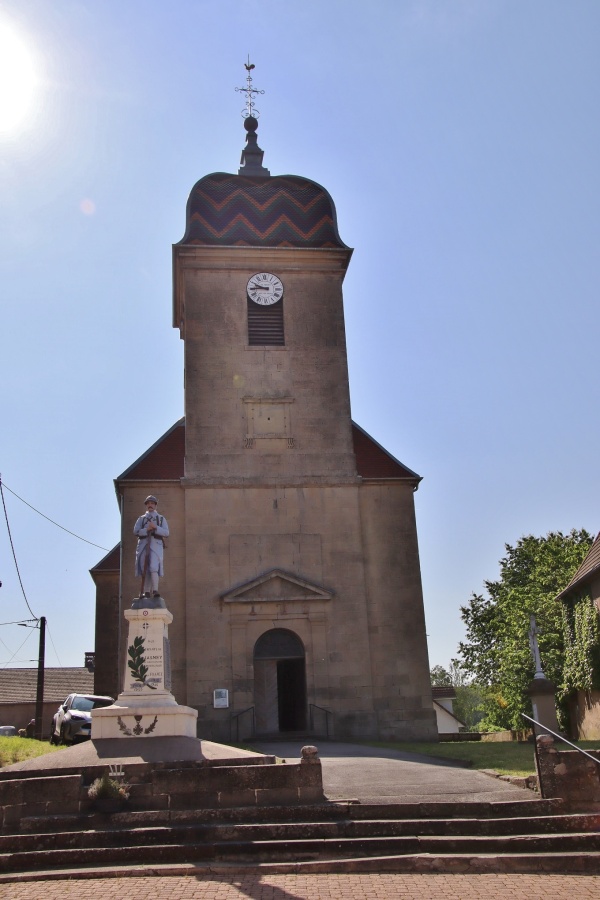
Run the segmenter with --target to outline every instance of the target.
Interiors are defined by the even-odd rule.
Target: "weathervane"
[[[250,63],[250,59],[248,54],[248,62],[244,65],[247,72],[246,83],[246,87],[236,87],[234,91],[246,94],[246,108],[241,113],[242,117],[247,118],[251,117],[258,119],[260,114],[259,110],[254,107],[254,95],[261,94],[265,94],[264,90],[260,90],[252,87],[252,78],[250,73],[256,66]]]

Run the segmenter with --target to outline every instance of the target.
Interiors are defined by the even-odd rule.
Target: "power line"
[[[36,617],[29,604],[22,581],[17,561],[9,523],[7,510],[4,495],[4,488],[35,512],[58,527],[62,530],[82,541],[103,550],[108,551],[108,549],[87,540],[65,528],[38,510],[17,494],[5,484],[0,475],[0,493],[2,500],[7,530],[11,547],[13,558],[19,581],[25,602],[29,611],[34,618],[28,621],[39,622],[39,617]],[[51,634],[48,628],[48,634],[58,662],[62,668],[62,665]],[[25,624],[22,622],[12,622],[8,623],[1,623],[6,625],[19,624]],[[10,653],[10,650],[2,640],[1,642]],[[7,663],[1,665],[5,666],[11,663],[10,659]],[[17,650],[11,659],[19,652]]]
[[[13,542],[9,524],[3,489],[2,481],[0,476],[0,493],[2,500],[8,534],[16,570],[25,602],[29,611],[34,618],[38,620],[31,608],[28,601],[22,581],[17,561]]]
[[[38,659],[30,659],[16,660],[13,658],[7,662],[0,662],[0,666],[5,667],[11,664],[18,664],[28,662],[38,662]]]
[[[59,665],[59,667],[63,668],[62,663],[60,659],[53,640],[48,623],[46,625],[46,632],[49,638],[51,643]]]
[[[17,655],[24,645],[30,638],[32,632],[28,631],[26,636],[24,640],[21,644],[13,654],[11,658],[7,663],[3,663],[3,668],[5,668],[12,663]]]
[[[53,520],[34,507],[17,494],[4,483],[4,487],[19,500],[35,512],[65,532],[84,542],[107,552],[109,548],[105,548],[78,535]],[[0,478],[0,491],[2,487],[2,482]]]

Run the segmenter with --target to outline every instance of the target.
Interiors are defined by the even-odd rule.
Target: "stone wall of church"
[[[187,589],[187,703],[199,709],[199,730],[206,736],[228,739],[229,715],[254,705],[254,644],[264,631],[287,627],[300,637],[306,650],[307,702],[332,710],[338,737],[390,736],[413,739],[436,735],[429,682],[412,494],[409,487],[310,486],[289,488],[190,488],[186,489]],[[276,567],[333,592],[331,600],[275,598],[265,602],[223,601],[222,594]],[[212,697],[215,687],[230,690],[231,711],[212,709]],[[395,488],[395,502],[389,502]]]
[[[432,702],[414,504],[413,485],[392,482],[381,484],[366,482],[360,489],[361,514],[366,580],[366,599],[372,668],[374,706],[377,714],[378,732],[382,739],[415,740],[437,739],[437,730]]]
[[[174,695],[178,702],[199,709],[199,736],[224,741],[233,740],[231,716],[255,705],[254,646],[262,634],[275,628],[289,629],[300,638],[305,649],[307,702],[332,711],[335,736],[343,738],[435,739],[437,734],[431,700],[412,486],[398,483],[320,486],[223,488],[169,483],[123,485],[123,608],[128,607],[141,586],[134,574],[135,545],[133,526],[151,489],[159,498],[159,512],[168,519],[171,534],[165,554],[165,575],[160,588],[175,619],[169,629]],[[296,577],[308,588],[285,584],[268,599],[260,589],[225,599],[224,595],[275,568]],[[100,624],[97,630],[97,664],[115,672],[116,665]],[[115,696],[121,689],[127,649],[121,639],[119,688],[102,679],[103,692]],[[229,690],[230,707],[215,710],[212,692],[220,687]],[[99,584],[98,623],[109,609]]]
[[[122,616],[119,601],[119,572],[96,573],[94,579],[96,586],[95,634],[95,653],[94,690],[97,695],[116,697],[122,688],[119,673],[119,633]]]
[[[197,549],[193,558],[188,557],[187,572],[188,597],[198,597],[198,603],[188,602],[188,703],[199,708],[199,728],[211,729],[224,718],[222,711],[211,709],[213,689],[220,687],[230,689],[233,709],[241,710],[251,704],[254,690],[253,649],[257,638],[272,628],[289,628],[301,638],[306,649],[307,702],[334,709],[340,724],[346,718],[364,730],[373,717],[364,586],[364,578],[357,487],[304,487],[286,488],[190,488],[186,489],[187,541]],[[276,568],[334,592],[332,599],[274,599],[267,602],[225,602],[221,596],[232,588]],[[194,654],[193,645],[203,649]]]

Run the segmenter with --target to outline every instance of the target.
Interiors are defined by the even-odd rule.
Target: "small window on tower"
[[[248,342],[250,346],[284,346],[283,298],[273,305],[259,305],[248,297],[247,301],[248,309]]]

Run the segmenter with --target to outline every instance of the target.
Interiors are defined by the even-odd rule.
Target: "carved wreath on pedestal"
[[[151,689],[156,691],[156,686],[149,683],[146,677],[148,673],[148,668],[145,663],[144,648],[145,638],[138,636],[134,638],[133,644],[128,647],[128,657],[129,655],[128,665],[134,680]]]
[[[153,722],[146,729],[141,725],[142,715],[137,714],[133,716],[137,724],[132,728],[130,728],[125,724],[120,716],[117,717],[117,721],[120,731],[124,734],[128,736],[147,734],[150,734],[154,729],[158,721],[158,716],[155,715]]]

